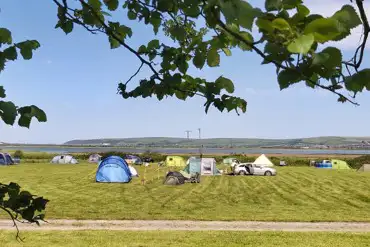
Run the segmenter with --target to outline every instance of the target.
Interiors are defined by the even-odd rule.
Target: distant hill
[[[254,147],[271,147],[275,146],[300,147],[309,147],[317,145],[322,146],[335,146],[358,145],[370,145],[370,137],[318,137],[308,138],[286,139],[269,139],[247,138],[220,138],[198,139],[175,138],[163,137],[145,137],[141,138],[108,138],[84,140],[72,140],[63,144],[66,145],[81,145],[98,146],[102,145],[111,146],[142,146],[155,147],[173,147],[177,146],[182,147],[193,147],[201,145],[208,147]]]

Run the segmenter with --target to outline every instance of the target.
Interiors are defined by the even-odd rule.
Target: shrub
[[[364,164],[370,164],[370,155],[362,155],[364,156],[360,156],[352,159],[348,159],[347,161],[348,165],[352,167],[354,169],[358,169]]]
[[[22,159],[24,158],[24,152],[21,150],[16,150],[14,153],[14,157]]]

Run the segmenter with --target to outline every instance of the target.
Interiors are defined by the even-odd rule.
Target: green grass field
[[[4,183],[12,181],[18,182],[23,188],[49,199],[46,215],[49,219],[171,219],[216,220],[250,220],[273,221],[363,221],[370,222],[370,173],[362,173],[351,171],[321,170],[307,167],[295,168],[286,167],[278,169],[278,177],[225,176],[203,177],[200,184],[187,184],[175,187],[166,186],[162,185],[162,177],[158,179],[158,174],[163,176],[167,168],[157,171],[157,167],[148,168],[145,176],[148,181],[145,185],[141,185],[140,178],[136,178],[129,184],[104,184],[95,182],[96,164],[63,165],[41,164],[24,164],[7,167],[0,167],[0,181]],[[139,167],[139,172],[143,178],[143,167]],[[8,217],[2,213],[1,218]]]
[[[174,231],[170,232],[164,231],[137,232],[105,231],[66,231],[22,232],[21,235],[25,238],[23,243],[16,242],[14,232],[8,231],[2,231],[0,234],[1,247],[54,246],[88,246],[92,247],[97,246],[123,247],[127,246],[134,247],[151,247],[155,246],[188,247],[198,246],[211,247],[227,246],[238,247],[252,246],[269,247],[286,247],[290,246],[299,247],[362,247],[369,246],[370,240],[370,234],[307,233],[266,232],[223,232],[219,231],[207,232],[196,232]]]

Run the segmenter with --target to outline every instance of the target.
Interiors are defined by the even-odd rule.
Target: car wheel
[[[241,171],[237,174],[242,175],[246,175],[246,172],[245,171]]]
[[[264,175],[267,176],[272,176],[272,173],[270,171],[266,171]]]

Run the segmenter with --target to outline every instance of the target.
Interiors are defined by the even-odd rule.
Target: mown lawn
[[[169,219],[214,220],[249,220],[272,221],[363,221],[370,222],[370,173],[361,173],[352,171],[321,170],[313,168],[297,168],[289,167],[279,168],[277,177],[225,176],[202,177],[200,184],[187,184],[175,187],[161,185],[163,177],[157,178],[159,173],[162,177],[168,168],[163,168],[157,173],[157,165],[147,169],[145,176],[148,181],[145,185],[141,185],[141,179],[137,178],[129,184],[104,184],[95,182],[96,164],[85,164],[75,165],[25,164],[7,167],[0,167],[0,182],[16,181],[25,189],[50,199],[46,214],[47,218],[72,219]],[[139,172],[143,178],[143,167],[139,167]],[[7,218],[4,213],[0,217]]]
[[[231,247],[243,246],[276,247],[274,246],[285,247],[290,246],[299,247],[362,247],[369,246],[370,240],[370,234],[316,233],[299,233],[277,232],[229,232],[213,231],[209,232],[163,231],[136,232],[108,231],[43,231],[22,232],[21,236],[25,238],[23,243],[16,242],[14,232],[6,231],[0,231],[0,241],[2,247],[23,247],[46,246],[50,247],[57,246],[88,246],[92,247],[97,246],[123,247],[127,246],[134,247],[158,246],[185,247],[202,246],[206,247],[233,246]]]

